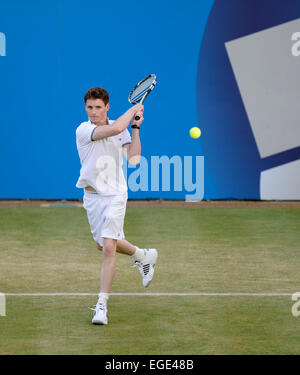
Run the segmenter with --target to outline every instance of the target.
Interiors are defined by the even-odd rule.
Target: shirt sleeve
[[[128,129],[125,129],[122,133],[122,147],[126,145],[131,143],[131,137],[129,132]]]
[[[97,126],[93,124],[87,122],[87,123],[82,124],[78,127],[76,131],[76,135],[77,141],[80,146],[84,146],[89,143],[93,141],[92,138],[93,133]]]

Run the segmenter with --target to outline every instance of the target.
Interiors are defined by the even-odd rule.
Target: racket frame
[[[153,89],[154,88],[157,81],[157,78],[155,74],[150,74],[142,80],[136,84],[132,91],[131,91],[129,95],[128,100],[131,104],[138,104],[138,103],[142,104],[148,95]],[[131,96],[132,94],[136,89],[138,87],[144,82],[151,77],[153,78],[153,81],[149,88],[148,88],[143,96],[138,100],[131,100]]]

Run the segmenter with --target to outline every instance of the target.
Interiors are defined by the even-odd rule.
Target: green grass
[[[290,296],[263,297],[229,296],[111,296],[109,303],[109,326],[93,326],[91,322],[92,312],[86,308],[95,304],[97,296],[42,296],[38,297],[6,296],[6,317],[0,317],[0,354],[235,354],[299,354],[300,317],[296,318],[291,314],[292,301]],[[138,271],[130,268],[131,261],[127,256],[117,254],[117,271],[111,293],[178,292],[203,292],[292,293],[300,291],[299,279],[300,259],[300,208],[231,208],[161,207],[138,208],[128,207],[125,225],[126,238],[137,246],[158,248],[159,256],[154,279],[148,290],[143,289]],[[5,208],[1,207],[0,215],[0,293],[98,292],[102,254],[96,248],[90,233],[85,211],[77,207],[31,207]]]

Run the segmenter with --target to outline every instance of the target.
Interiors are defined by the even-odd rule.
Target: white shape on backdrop
[[[226,49],[257,146],[262,159],[300,146],[300,123],[299,119],[300,79],[300,18],[292,21],[239,38],[225,43]],[[261,199],[280,199],[284,200],[291,199],[300,199],[300,169],[299,160],[261,173],[260,187]]]
[[[262,172],[260,179],[260,192],[262,200],[300,200],[300,160],[297,160]]]
[[[241,95],[258,148],[261,158],[300,146],[299,105],[300,69],[300,58],[294,56],[291,49],[298,42],[291,40],[292,36],[300,30],[300,19],[299,19],[225,43],[226,48]]]

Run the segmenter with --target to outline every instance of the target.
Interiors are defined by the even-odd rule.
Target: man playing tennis
[[[107,113],[109,109],[109,95],[107,91],[99,86],[88,90],[84,97],[85,107],[89,120],[80,124],[76,131],[76,142],[81,164],[80,176],[77,182],[76,187],[84,189],[83,206],[86,210],[91,232],[99,250],[103,250],[103,261],[100,276],[100,291],[98,301],[94,309],[93,324],[107,324],[107,304],[116,268],[116,252],[128,255],[132,257],[141,274],[143,287],[148,287],[153,277],[157,254],[157,249],[141,249],[125,240],[123,228],[127,199],[127,187],[122,168],[123,161],[122,150],[130,163],[134,165],[139,163],[141,152],[141,146],[139,134],[139,129],[143,119],[144,108],[142,104],[135,104],[115,121],[109,120]],[[132,138],[127,128],[131,122]]]

